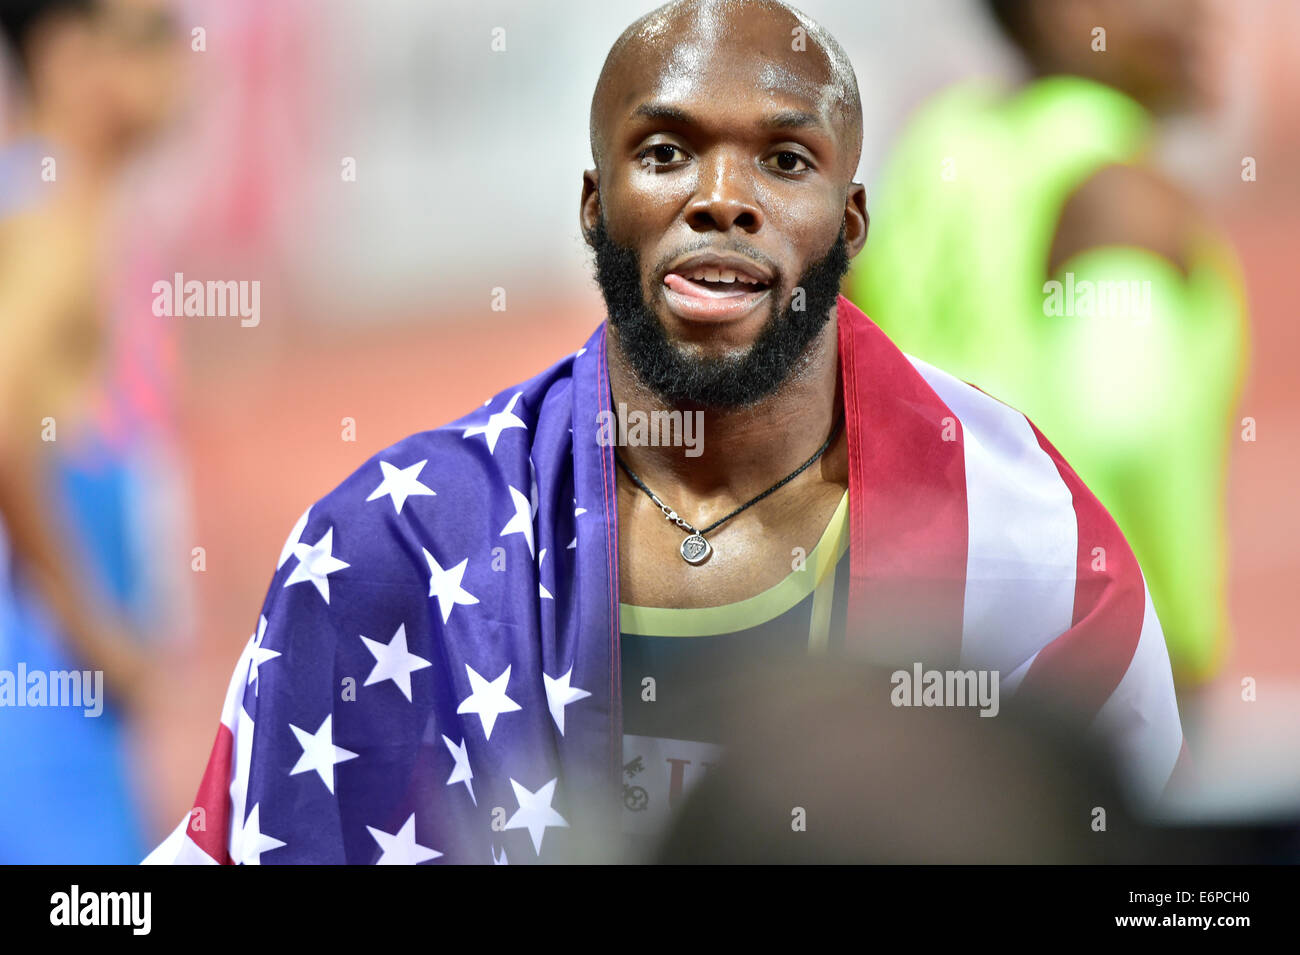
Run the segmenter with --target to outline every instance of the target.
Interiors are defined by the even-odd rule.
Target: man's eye
[[[775,168],[782,172],[791,173],[804,172],[809,166],[802,156],[795,152],[786,150],[777,153],[764,162],[771,168]]]
[[[648,147],[640,152],[638,156],[644,165],[670,164],[678,160],[674,157],[680,153],[682,158],[686,157],[684,151],[672,144],[662,143]]]

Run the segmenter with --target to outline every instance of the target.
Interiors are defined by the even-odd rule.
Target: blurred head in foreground
[[[1139,819],[1118,784],[1109,759],[1085,739],[1085,727],[1047,706],[1007,698],[990,719],[973,707],[894,706],[891,702],[891,670],[839,659],[783,664],[718,687],[731,731],[722,760],[708,772],[681,805],[655,861],[666,863],[939,863],[952,864],[1167,862],[1175,847]]]

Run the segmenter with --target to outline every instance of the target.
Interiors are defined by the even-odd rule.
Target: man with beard
[[[726,674],[791,653],[842,653],[917,669],[913,706],[948,703],[928,676],[946,667],[987,670],[1004,692],[1053,693],[1118,747],[1136,792],[1156,796],[1168,782],[1183,741],[1163,640],[1135,560],[1105,512],[1024,416],[943,372],[905,357],[837,290],[850,258],[864,247],[868,223],[863,186],[852,181],[861,149],[861,109],[854,73],[838,44],[815,22],[779,3],[687,0],[648,13],[615,42],[598,81],[590,113],[594,168],[584,173],[579,222],[593,250],[609,318],[574,355],[454,423],[386,448],[305,513],[286,542],[257,627],[235,671],[208,770],[192,813],[149,860],[250,863],[551,861],[614,857],[622,833],[654,833],[677,796],[715,759],[721,724],[708,699]],[[644,415],[704,412],[703,444],[690,450],[620,435],[605,442],[597,424],[622,407]],[[886,681],[862,692],[890,695]]]

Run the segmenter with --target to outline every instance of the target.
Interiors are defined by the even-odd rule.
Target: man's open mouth
[[[705,255],[695,257],[670,270],[664,277],[665,297],[671,309],[680,317],[699,320],[722,320],[738,317],[750,311],[765,297],[771,286],[770,274],[756,264],[733,259]]]
[[[733,296],[766,289],[768,284],[748,275],[728,269],[710,268],[697,268],[670,273],[665,277],[665,284],[681,294],[721,297]]]

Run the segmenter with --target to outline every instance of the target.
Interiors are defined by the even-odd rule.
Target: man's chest
[[[733,603],[700,608],[648,607],[622,602],[620,609],[620,663],[623,724],[623,777],[624,829],[630,836],[657,833],[675,806],[723,754],[722,743],[738,733],[729,715],[737,710],[734,697],[748,672],[813,653],[834,652],[843,646],[847,616],[848,572],[847,494],[843,495],[819,538],[777,584]]]
[[[709,543],[708,557],[702,563],[692,563],[683,556],[682,544],[691,533],[665,517],[658,507],[634,489],[619,488],[619,585],[621,602],[644,607],[679,608],[717,607],[742,601],[771,588],[791,574],[800,572],[829,525],[846,492],[839,484],[816,483],[780,500],[766,501],[739,514],[704,535]],[[696,528],[708,527],[708,519],[687,517]]]

